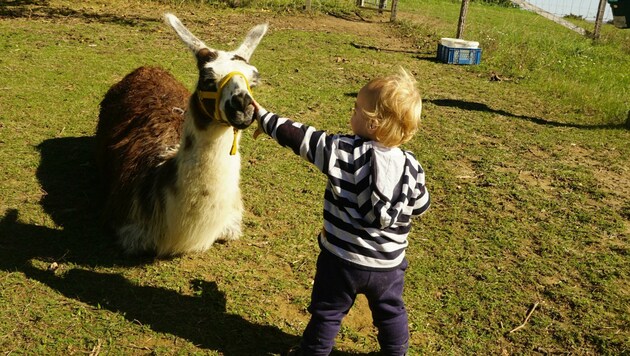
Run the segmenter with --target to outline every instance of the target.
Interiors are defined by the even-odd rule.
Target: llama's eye
[[[257,86],[260,82],[260,76],[258,72],[259,71],[254,71],[252,77],[250,81],[250,86],[253,87]]]
[[[239,61],[244,61],[242,62],[248,63],[248,61],[244,58],[238,55],[234,55],[232,58],[232,60]]]
[[[204,76],[201,80],[202,88],[206,90],[211,89],[216,87],[217,80],[213,77],[215,76]]]
[[[204,68],[200,71],[200,75],[201,83],[206,87],[214,85],[214,84],[217,80],[216,78],[216,74],[212,68]]]

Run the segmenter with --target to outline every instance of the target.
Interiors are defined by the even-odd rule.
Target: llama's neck
[[[229,154],[234,141],[234,133],[233,128],[216,120],[206,120],[204,125],[200,125],[199,112],[198,108],[193,105],[192,99],[186,114],[179,149],[176,156],[178,171],[177,181],[180,188],[191,189],[195,185],[215,185],[228,180],[234,180],[238,185],[238,180],[240,168],[240,156],[238,152],[234,155]]]
[[[235,157],[230,157],[230,150],[233,143],[234,135],[233,128],[222,123],[212,122],[204,129],[200,129],[194,124],[194,119],[187,117],[184,122],[178,157],[183,160],[198,159],[203,161],[208,160],[212,162],[219,161],[226,159],[237,158]],[[196,162],[201,164],[203,162]]]

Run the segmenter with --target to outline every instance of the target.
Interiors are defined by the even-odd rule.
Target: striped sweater
[[[324,198],[324,228],[319,237],[319,243],[322,249],[361,269],[376,270],[389,270],[397,268],[404,260],[408,234],[411,228],[411,217],[422,214],[428,209],[430,202],[422,167],[411,153],[395,148],[387,148],[374,141],[351,135],[330,135],[314,128],[279,116],[260,108],[259,112],[261,129],[283,146],[291,148],[294,152],[314,165],[328,177]]]

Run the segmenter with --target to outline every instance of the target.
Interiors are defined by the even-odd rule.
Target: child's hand
[[[252,103],[251,103],[254,107],[254,114],[257,121],[261,120],[260,119],[260,112],[263,111],[263,112],[266,111],[256,100],[252,98]]]
[[[255,110],[257,110],[261,107],[260,106],[257,101],[253,98],[252,99],[252,103],[250,103],[254,106]]]
[[[254,133],[253,134],[253,138],[256,139],[263,131],[261,125],[262,125],[260,121],[261,119],[260,113],[265,111],[252,97],[252,104],[254,107],[254,117],[256,120],[258,125]]]

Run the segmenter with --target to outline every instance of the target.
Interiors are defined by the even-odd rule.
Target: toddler
[[[425,212],[430,203],[423,169],[411,152],[402,150],[398,147],[411,139],[417,130],[421,118],[422,102],[414,78],[401,68],[399,73],[369,81],[358,93],[350,123],[353,135],[333,135],[269,112],[255,102],[259,127],[279,143],[313,164],[328,177],[324,195],[323,228],[318,237],[320,247],[310,305],[311,318],[303,334],[301,344],[291,349],[288,355],[328,355],[331,351],[342,320],[353,304],[358,293],[366,295],[378,334],[377,338],[383,355],[403,355],[407,353],[409,336],[407,315],[402,297],[405,271],[407,264],[405,255],[412,218]]]

